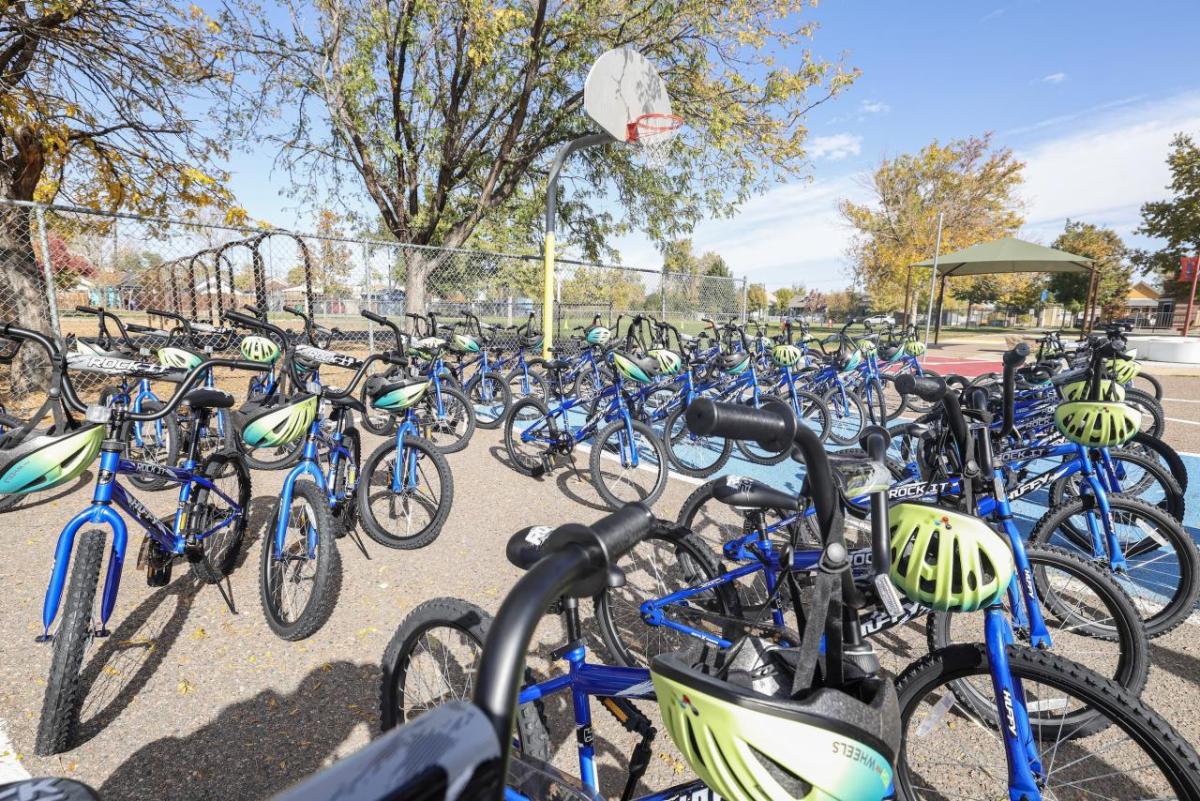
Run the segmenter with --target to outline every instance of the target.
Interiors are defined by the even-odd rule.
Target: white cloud
[[[981,23],[990,21],[1004,14],[1006,9],[1002,7],[993,10],[985,15],[980,19]]]
[[[1041,78],[1039,82],[1051,84],[1058,84],[1064,82],[1068,77],[1065,72],[1056,72],[1047,75]]]
[[[890,111],[890,106],[882,101],[865,100],[860,103],[859,111],[865,114],[883,114]]]
[[[1127,238],[1139,224],[1141,203],[1167,196],[1168,171],[1165,164],[1170,139],[1177,131],[1200,130],[1200,91],[1151,102],[1108,104],[1064,117],[1071,124],[1057,123],[1035,129],[1040,139],[1016,148],[1018,157],[1027,164],[1021,195],[1025,199],[1027,223],[1020,236],[1047,244],[1062,231],[1066,219],[1078,219],[1112,227]],[[853,233],[837,213],[838,201],[868,202],[871,194],[863,187],[863,173],[847,173],[783,185],[745,203],[735,219],[701,222],[693,237],[698,251],[714,250],[725,256],[736,274],[767,285],[771,289],[797,282],[826,292],[849,285],[844,254]],[[661,256],[643,237],[633,236],[618,244],[627,263],[645,266],[661,265]]]
[[[862,136],[848,133],[840,133],[827,136],[818,136],[810,140],[808,144],[808,154],[813,160],[826,159],[836,161],[850,156],[857,155],[861,152]]]
[[[1022,233],[1047,239],[1057,236],[1068,217],[1111,226],[1123,235],[1129,235],[1140,221],[1140,204],[1166,196],[1169,174],[1165,161],[1171,137],[1180,130],[1200,130],[1200,93],[1191,93],[1124,109],[1064,134],[1018,150],[1017,155],[1026,162],[1026,182],[1021,191],[1027,202],[1027,226]]]

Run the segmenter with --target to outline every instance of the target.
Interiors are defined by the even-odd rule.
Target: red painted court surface
[[[984,373],[1000,371],[1002,366],[1000,359],[987,357],[967,358],[959,357],[940,357],[933,355],[929,355],[922,364],[942,375],[955,374],[970,378]]]

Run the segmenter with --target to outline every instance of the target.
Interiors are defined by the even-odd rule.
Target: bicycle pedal
[[[35,636],[34,641],[39,644],[45,644],[50,642],[54,639],[52,634],[45,633],[40,635]]]
[[[105,628],[101,628],[93,631],[93,637],[97,639],[109,637],[112,633],[110,629]]]

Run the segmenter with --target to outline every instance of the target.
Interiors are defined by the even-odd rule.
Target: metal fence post
[[[61,336],[61,331],[57,305],[57,295],[51,260],[51,255],[43,207],[38,205],[35,209],[35,215],[38,231],[39,243],[43,253],[43,267],[45,284],[51,324],[55,335]]]
[[[360,309],[364,306],[373,312],[375,310],[370,308],[371,302],[371,271],[369,251],[369,246],[364,242],[362,246],[364,274],[363,293],[362,304],[360,304]],[[368,350],[373,353],[375,351],[374,334],[374,325],[373,321],[368,320]]]

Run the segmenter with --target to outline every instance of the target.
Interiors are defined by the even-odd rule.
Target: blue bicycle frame
[[[123,518],[114,510],[114,505],[125,511],[166,552],[175,555],[183,554],[187,542],[184,536],[190,497],[195,486],[217,494],[230,508],[230,513],[222,520],[194,537],[194,541],[201,541],[234,523],[245,513],[242,507],[204,476],[194,472],[197,464],[190,454],[181,467],[165,466],[121,459],[119,447],[111,447],[113,440],[107,440],[101,451],[92,502],[70,520],[59,535],[50,579],[43,605],[43,634],[38,640],[46,640],[58,611],[76,536],[81,527],[90,524],[107,525],[114,533],[101,604],[101,628],[105,626],[115,605],[128,541],[128,527]],[[125,490],[116,479],[117,475],[135,473],[163,478],[180,485],[179,503],[170,525],[159,519],[139,501]]]

